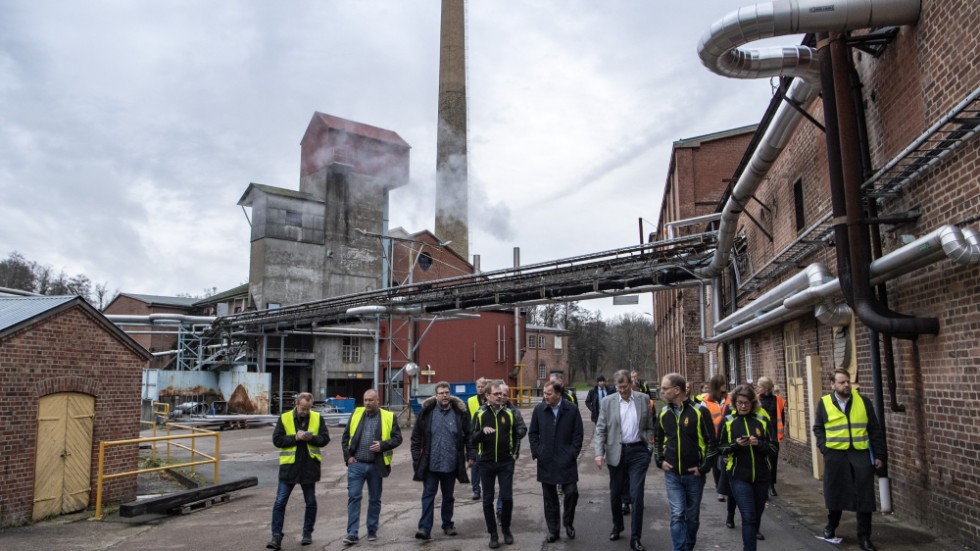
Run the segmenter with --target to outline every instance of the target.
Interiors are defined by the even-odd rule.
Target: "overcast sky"
[[[391,224],[411,232],[434,227],[435,156],[440,0],[196,1],[88,1],[0,0],[0,259],[14,252],[72,275],[80,272],[123,292],[167,295],[229,289],[248,280],[249,227],[238,200],[250,182],[299,189],[300,140],[315,110],[395,131],[412,146],[410,184],[391,193]],[[656,222],[672,141],[758,122],[772,94],[768,80],[738,81],[716,76],[702,67],[696,55],[698,39],[714,20],[749,2],[734,0],[657,1],[653,0],[470,0],[467,12],[471,254],[480,254],[484,271],[508,267],[516,245],[525,264],[639,244],[638,218]],[[633,311],[650,311],[648,294]],[[628,311],[602,306],[605,317]]]

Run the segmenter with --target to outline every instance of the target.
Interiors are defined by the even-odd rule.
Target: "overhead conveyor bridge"
[[[213,331],[243,335],[263,335],[357,322],[369,315],[395,315],[418,316],[444,314],[574,300],[583,300],[666,289],[694,278],[692,272],[709,259],[714,247],[715,233],[696,235],[512,268],[345,295],[268,310],[245,312],[218,318],[211,327]]]

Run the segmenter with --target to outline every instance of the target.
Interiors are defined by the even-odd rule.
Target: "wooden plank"
[[[257,485],[257,476],[238,480],[165,495],[145,500],[121,505],[119,511],[120,517],[132,517],[152,513],[164,513],[168,511],[194,502],[199,501],[232,491],[238,490]]]

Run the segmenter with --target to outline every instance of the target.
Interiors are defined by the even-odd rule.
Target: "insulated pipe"
[[[820,64],[813,50],[803,46],[741,50],[740,46],[759,39],[798,33],[836,31],[882,26],[895,26],[915,23],[919,15],[921,0],[782,0],[744,7],[730,13],[713,23],[701,39],[698,48],[702,63],[712,72],[733,78],[765,78],[775,76],[794,76],[799,78],[792,83],[786,97],[798,105],[804,105],[815,96]],[[724,208],[718,234],[718,244],[711,263],[698,270],[699,277],[712,278],[718,275],[728,263],[740,213],[746,200],[755,192],[798,123],[801,116],[797,110],[783,103],[777,112],[759,145],[735,186]]]
[[[780,304],[788,297],[816,284],[821,284],[833,278],[825,265],[821,263],[814,263],[755,299],[749,307],[741,309],[714,324],[714,333],[721,333],[755,316],[757,311],[766,309],[776,304]]]

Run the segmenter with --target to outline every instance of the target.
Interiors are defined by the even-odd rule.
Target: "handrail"
[[[151,411],[152,417],[151,421],[140,420],[141,426],[147,424],[151,425],[152,433],[154,437],[156,436],[157,416],[161,416],[165,422],[169,418],[170,404],[163,402],[153,402]],[[154,444],[151,449],[151,458],[155,460],[156,458],[156,445]],[[157,409],[157,406],[163,406],[161,409]]]
[[[197,465],[214,464],[213,484],[219,483],[220,437],[220,433],[194,427],[167,423],[168,435],[99,442],[99,449],[95,515],[91,520],[103,520],[102,507],[103,484],[107,480],[184,467],[191,467],[193,473]],[[181,444],[172,444],[177,447],[191,452],[191,460],[188,462],[109,474],[104,474],[105,458],[105,451],[107,447],[136,444],[151,442],[155,453],[155,443],[161,441],[167,441],[167,462],[170,462],[170,454],[171,440],[191,439],[191,447]],[[200,437],[205,438],[214,437],[214,456],[204,453],[196,448],[196,440]],[[191,430],[190,434],[169,435],[171,427],[182,430]],[[204,460],[196,460],[196,456],[202,456]]]

